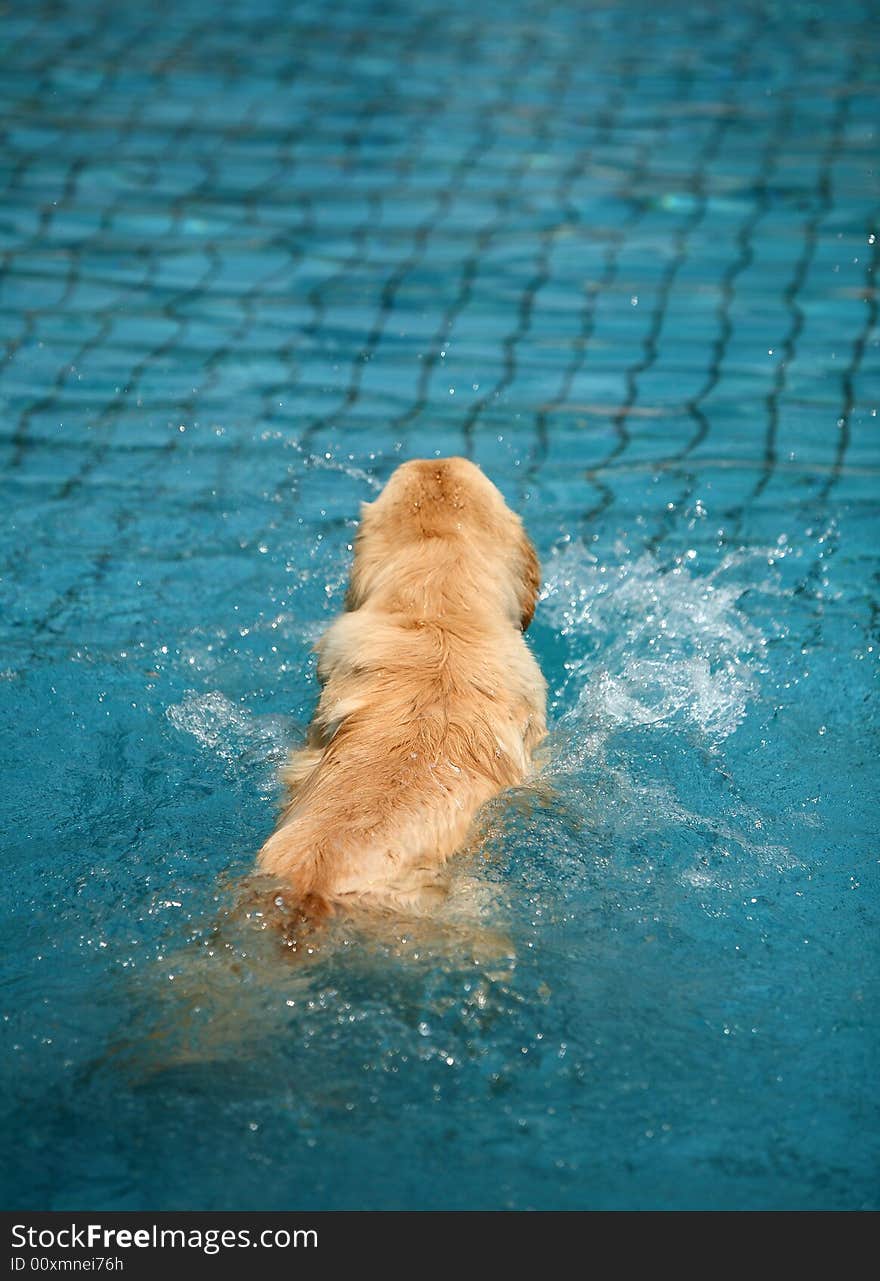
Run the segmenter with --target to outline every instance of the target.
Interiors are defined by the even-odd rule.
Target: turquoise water
[[[3,789],[2,1203],[29,1208],[854,1208],[879,1206],[876,770],[878,321],[877,22],[871,4],[503,4],[283,4],[278,0],[144,7],[85,2],[6,6],[0,304]],[[236,906],[236,884],[272,823],[276,767],[316,700],[312,643],[341,604],[357,510],[404,457],[470,453],[523,513],[544,562],[545,584],[531,639],[552,688],[551,790],[506,797],[493,806],[436,922],[364,933],[335,921],[314,954],[290,958]]]

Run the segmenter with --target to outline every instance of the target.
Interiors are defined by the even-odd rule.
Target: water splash
[[[568,649],[566,675],[553,700],[562,727],[586,732],[592,741],[602,741],[618,729],[639,726],[677,726],[695,731],[710,745],[729,737],[743,720],[749,702],[756,692],[766,642],[737,605],[747,585],[724,577],[733,564],[729,557],[710,574],[695,574],[683,563],[664,569],[651,553],[632,558],[619,546],[617,562],[603,563],[583,545],[569,545],[551,557],[542,596],[543,617],[557,628]]]
[[[203,746],[211,750],[229,764],[262,759],[271,768],[281,763],[296,732],[287,718],[276,715],[257,716],[232,702],[218,690],[204,693],[188,691],[180,703],[169,706],[164,714],[177,730],[191,735]]]
[[[760,683],[767,666],[767,638],[743,611],[745,592],[777,593],[777,583],[766,578],[767,553],[754,549],[725,554],[709,572],[697,572],[686,553],[668,568],[647,552],[632,557],[623,543],[602,560],[581,544],[567,544],[548,559],[541,616],[554,627],[564,646],[563,676],[551,698],[554,727],[546,774],[558,797],[553,808],[565,818],[555,838],[557,854],[571,846],[570,879],[580,885],[586,866],[614,858],[619,881],[657,876],[657,860],[666,861],[673,850],[673,878],[698,890],[722,889],[800,864],[775,833],[776,821],[741,788],[725,759],[724,744],[740,728],[760,694]],[[758,581],[753,569],[761,563],[766,569]]]

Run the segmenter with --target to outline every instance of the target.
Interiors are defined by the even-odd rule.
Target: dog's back
[[[545,734],[545,684],[521,633],[532,614],[537,587],[537,561],[518,521],[495,489],[471,463],[453,458],[439,463],[405,463],[364,517],[357,545],[347,613],[335,621],[319,645],[319,675],[324,687],[306,747],[293,755],[284,776],[290,796],[278,826],[259,854],[259,869],[289,884],[297,904],[313,915],[350,901],[410,909],[428,901],[445,861],[463,844],[476,811],[490,796],[527,778],[532,750]]]

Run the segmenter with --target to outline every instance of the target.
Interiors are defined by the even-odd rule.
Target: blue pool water
[[[3,9],[3,210],[0,220],[3,815],[1,1202],[28,1208],[854,1208],[878,1206],[878,885],[875,670],[878,648],[878,23],[870,2],[681,4],[396,2],[164,4],[59,0]],[[478,849],[458,863],[450,903],[430,926],[399,923],[366,935],[335,921],[315,956],[292,960],[235,909],[235,886],[272,823],[276,767],[316,700],[311,644],[341,603],[357,512],[402,458],[470,453],[522,511],[544,561],[546,583],[531,637],[551,687],[553,792],[503,797],[486,816]]]

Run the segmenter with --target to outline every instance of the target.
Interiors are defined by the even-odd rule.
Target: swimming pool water
[[[869,3],[417,3],[182,2],[151,7],[66,1],[5,9],[3,204],[0,226],[3,808],[2,1203],[27,1208],[876,1208],[878,1204],[878,878],[876,771],[878,321],[877,20]],[[341,604],[357,510],[404,457],[471,454],[522,511],[544,561],[545,585],[531,638],[552,689],[551,789],[496,802],[437,922],[363,934],[334,921],[315,957],[293,961],[233,908],[236,883],[272,822],[276,767],[316,700],[311,644]]]

